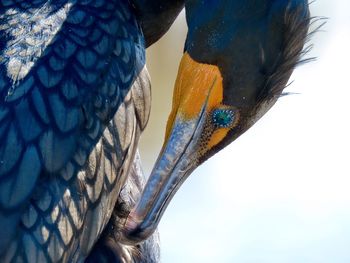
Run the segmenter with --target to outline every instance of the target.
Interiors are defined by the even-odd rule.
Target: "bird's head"
[[[184,181],[195,168],[237,138],[255,123],[276,101],[285,87],[293,69],[300,57],[308,30],[309,20],[308,4],[306,0],[232,1],[191,0],[186,2],[186,15],[188,27],[187,39],[174,90],[172,110],[168,120],[164,145],[139,202],[130,215],[126,223],[126,237],[130,240],[140,241],[148,236],[154,230],[173,195]]]

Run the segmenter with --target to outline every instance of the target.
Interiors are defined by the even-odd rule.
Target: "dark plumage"
[[[132,3],[135,10],[136,15],[141,26],[145,39],[146,47],[148,47],[160,39],[161,36],[166,33],[184,6],[184,0],[154,0],[150,1],[144,0],[133,0]]]
[[[145,45],[140,26],[128,1],[81,1],[59,0],[14,1],[2,0],[0,4],[0,34],[1,38],[0,63],[0,177],[0,224],[3,228],[0,238],[0,254],[3,262],[18,261],[41,262],[68,262],[84,260],[108,223],[120,191],[126,180],[136,149],[139,135],[146,125],[149,113],[150,97],[148,74],[145,68]]]

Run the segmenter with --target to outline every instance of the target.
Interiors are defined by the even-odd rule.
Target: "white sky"
[[[350,67],[350,0],[319,0],[312,5],[313,15],[322,15],[330,18],[328,24],[311,40],[315,47],[310,56],[318,56],[317,61],[298,68],[292,77],[295,81],[287,90],[301,94],[283,97],[257,124],[223,151],[219,153],[196,170],[178,192],[169,206],[160,224],[163,263],[191,263],[195,262],[246,263],[296,263],[350,263],[350,139],[349,111],[350,89],[349,85]]]

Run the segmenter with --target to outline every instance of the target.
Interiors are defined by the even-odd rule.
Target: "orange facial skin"
[[[218,67],[214,65],[199,63],[193,60],[188,53],[184,53],[179,68],[174,90],[172,110],[168,120],[165,138],[165,144],[169,137],[176,118],[176,117],[180,117],[183,121],[198,118],[203,105],[207,103],[205,110],[208,117],[214,108],[233,108],[222,104],[223,98],[223,79],[220,71]],[[212,127],[206,127],[206,136],[203,137],[201,152],[205,153],[220,142],[227,134],[237,121],[239,118],[235,118],[234,124],[229,127],[216,128]],[[209,122],[207,126],[211,126]]]

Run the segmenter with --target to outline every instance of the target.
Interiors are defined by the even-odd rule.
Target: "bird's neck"
[[[184,6],[184,0],[129,0],[136,10],[136,14],[141,25],[145,38],[147,47],[151,45],[164,35],[172,24]]]

